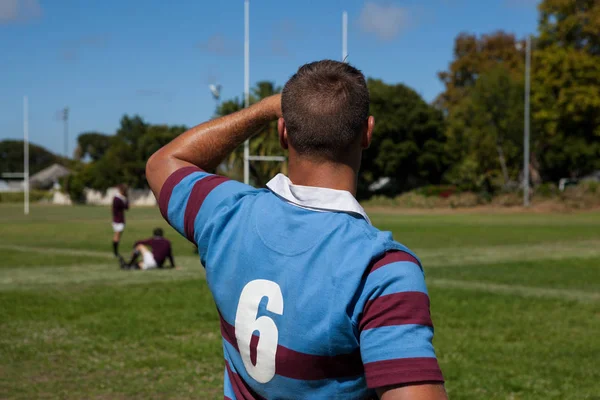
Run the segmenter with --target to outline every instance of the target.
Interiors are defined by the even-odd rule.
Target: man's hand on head
[[[205,171],[211,171],[217,168],[220,163],[243,142],[259,132],[267,124],[281,117],[281,95],[277,94],[266,98],[255,104],[232,114],[208,121],[190,129],[179,136],[151,156],[146,165],[146,177],[153,192],[157,198],[165,181],[173,172],[184,167],[195,166]]]
[[[267,102],[272,110],[277,119],[282,117],[281,98],[281,94],[275,94],[264,99],[263,101]]]

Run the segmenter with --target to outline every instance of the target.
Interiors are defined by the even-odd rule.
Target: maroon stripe
[[[194,184],[189,197],[184,215],[184,231],[188,240],[194,243],[194,222],[203,202],[208,195],[215,187],[224,182],[229,180],[228,178],[216,175],[210,175],[201,179]]]
[[[253,334],[250,343],[250,360],[253,365],[256,365],[257,359],[257,348],[259,341],[259,336]]]
[[[235,396],[237,400],[266,400],[263,397],[253,392],[251,388],[247,385],[239,375],[231,370],[229,363],[225,361],[227,371]]]
[[[282,376],[302,380],[309,380],[332,379],[345,377],[362,375],[364,372],[359,349],[352,353],[333,356],[325,356],[313,355],[297,352],[282,346],[278,346],[276,356],[276,373]]]
[[[387,360],[368,363],[365,364],[365,372],[368,388],[378,388],[386,386],[402,384],[409,384],[423,382],[445,382],[436,358],[410,358]]]
[[[164,183],[161,189],[159,197],[159,208],[162,215],[164,219],[168,221],[168,204],[174,188],[181,180],[190,174],[194,172],[202,172],[202,170],[197,167],[191,166],[182,168],[172,173],[167,179]]]
[[[370,269],[370,273],[386,265],[397,262],[401,262],[405,261],[414,263],[421,266],[419,262],[415,257],[410,254],[403,251],[389,251],[379,258],[375,260]]]
[[[239,347],[238,349],[237,341],[235,335],[235,329],[233,325],[231,325],[225,321],[220,313],[219,314],[220,320],[221,334],[224,339],[235,348],[235,350],[239,352]]]
[[[232,399],[226,396],[224,396],[224,400],[232,400]]]
[[[360,352],[358,349],[352,353],[333,356],[312,355],[295,351],[278,344],[276,354],[276,374],[290,378],[302,380],[309,380],[332,379],[345,377],[362,375],[364,372]],[[235,335],[235,327],[227,323],[221,316],[221,333],[224,339],[228,342],[239,352]],[[251,353],[253,343],[258,344],[259,336],[253,335],[251,342]]]
[[[402,292],[381,296],[366,303],[359,325],[360,331],[386,326],[411,324],[415,324],[434,327],[430,315],[430,303],[428,295],[421,292],[412,291],[410,292]]]

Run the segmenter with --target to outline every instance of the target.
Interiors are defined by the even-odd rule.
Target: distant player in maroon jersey
[[[131,259],[127,264],[121,257],[120,261],[122,269],[139,269],[144,270],[156,268],[163,268],[163,265],[168,257],[171,268],[176,268],[175,265],[170,241],[164,238],[162,228],[156,228],[153,232],[153,237],[135,242],[134,249]]]
[[[121,183],[118,187],[118,192],[113,199],[112,208],[112,226],[114,234],[113,237],[113,251],[115,256],[119,258],[119,253],[118,249],[121,237],[125,227],[125,211],[129,209],[129,202],[127,194],[127,186]]]

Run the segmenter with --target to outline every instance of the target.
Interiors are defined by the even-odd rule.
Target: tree
[[[77,141],[78,141],[78,145],[75,151],[76,159],[82,160],[88,157],[93,161],[99,160],[109,148],[113,139],[113,137],[101,133],[93,132],[87,132],[79,135]]]
[[[285,154],[279,143],[276,122],[271,122],[250,140],[250,154],[262,156],[283,156]],[[275,175],[280,172],[286,173],[287,167],[287,162],[271,161],[254,161],[250,163],[250,175],[251,183],[259,187],[264,187],[269,180]],[[238,180],[243,180],[243,147],[239,146],[219,168],[219,172]],[[250,104],[254,104],[262,99],[281,91],[281,87],[276,87],[274,83],[266,81],[261,81],[252,89],[250,99]],[[224,116],[238,111],[243,108],[243,104],[239,98],[235,98],[224,102],[219,106],[216,112],[217,116]]]
[[[534,127],[539,134],[534,147],[542,169],[542,176],[547,179],[556,180],[566,176],[580,176],[600,168],[600,83],[600,3],[595,0],[544,0],[539,4],[540,14],[539,40],[536,46],[533,63],[532,100]]]
[[[539,4],[540,18],[539,32],[540,30],[539,45],[544,48],[554,46],[578,50],[596,56],[600,56],[600,3],[596,0],[544,0]]]
[[[79,159],[90,158],[90,162],[82,165],[77,169],[76,174],[67,181],[68,191],[76,199],[81,197],[82,188],[86,187],[102,191],[121,183],[125,183],[134,188],[144,188],[148,186],[145,177],[145,165],[148,158],[157,150],[168,143],[186,130],[185,126],[152,125],[145,122],[141,117],[125,115],[121,120],[120,126],[115,135],[111,136],[93,132],[84,133],[79,136],[77,154]]]
[[[492,69],[481,74],[467,96],[457,105],[453,107],[447,121],[447,153],[452,155],[452,167],[446,176],[447,180],[465,189],[493,191],[498,188],[511,186],[518,178],[521,166],[522,150],[523,80],[515,80],[501,63]]]
[[[448,70],[438,73],[439,78],[445,84],[445,89],[436,100],[436,104],[447,113],[452,112],[452,107],[457,105],[467,96],[481,74],[491,70],[500,64],[514,77],[522,76],[524,60],[523,46],[518,47],[518,42],[514,35],[499,31],[492,34],[483,35],[479,37],[465,33],[461,34],[455,39],[454,58],[450,64]]]
[[[4,140],[0,142],[0,173],[15,172],[23,172],[24,152],[24,144],[22,140]],[[29,168],[30,174],[34,174],[50,166],[55,163],[59,163],[68,167],[71,165],[61,157],[56,155],[44,148],[29,142]]]
[[[370,112],[375,118],[376,123],[371,146],[363,155],[359,193],[360,198],[368,196],[367,186],[383,177],[393,178],[394,186],[394,195],[398,191],[411,189],[421,185],[439,183],[447,167],[447,158],[444,151],[443,116],[441,112],[428,104],[413,90],[402,84],[390,85],[378,79],[368,79],[371,102]]]

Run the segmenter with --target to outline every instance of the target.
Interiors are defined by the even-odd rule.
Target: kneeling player
[[[131,259],[127,264],[121,257],[120,262],[122,269],[139,269],[144,270],[156,268],[162,268],[165,261],[168,257],[171,268],[176,268],[175,265],[170,241],[163,237],[163,230],[160,228],[156,228],[153,232],[153,237],[136,242],[134,246],[134,250]]]

